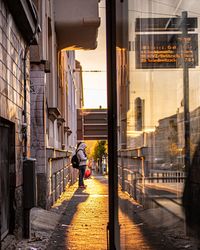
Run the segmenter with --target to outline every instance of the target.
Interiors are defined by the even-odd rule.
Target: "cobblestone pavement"
[[[79,189],[76,184],[68,188],[51,210],[49,216],[59,215],[56,228],[52,231],[36,232],[36,237],[29,241],[24,241],[19,243],[16,248],[9,248],[12,249],[23,250],[34,249],[41,250],[45,249],[52,250],[107,250],[107,237],[106,230],[108,219],[108,181],[106,177],[102,176],[94,176],[84,182],[87,186],[87,189]],[[173,229],[171,223],[170,226],[171,232],[165,228],[158,227],[154,217],[145,210],[125,193],[119,192],[119,212],[120,234],[121,250],[138,250],[142,249],[147,250],[165,250],[188,249],[193,250],[195,249],[190,243],[187,238],[184,238],[182,232],[179,233],[177,228]],[[179,235],[178,235],[174,232],[177,231]],[[49,221],[47,217],[45,221]]]

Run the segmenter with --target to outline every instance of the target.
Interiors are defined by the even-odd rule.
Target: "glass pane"
[[[163,237],[173,241],[174,247],[188,247],[195,250],[193,239],[200,238],[200,206],[198,200],[200,196],[200,170],[198,146],[200,137],[200,89],[199,54],[200,6],[198,0],[183,1],[161,0],[130,0],[117,3],[117,25],[117,43],[117,72],[118,94],[118,106],[119,114],[118,118],[119,132],[118,144],[119,154],[118,164],[119,182],[121,188],[126,194],[119,192],[119,217],[121,228],[121,249],[131,249],[134,238],[138,239],[138,248],[142,244],[140,249],[154,249],[154,242],[147,243],[144,224],[158,231],[163,230]],[[129,201],[129,205],[123,201]],[[144,240],[141,244],[140,239]]]

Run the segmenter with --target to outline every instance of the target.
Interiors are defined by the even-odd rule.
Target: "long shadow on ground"
[[[72,197],[69,201],[62,201],[64,202],[60,205],[66,208],[62,211],[62,215],[60,220],[50,239],[47,249],[49,250],[62,249],[67,249],[66,243],[67,241],[67,237],[68,237],[66,232],[68,227],[72,226],[71,224],[74,217],[78,209],[78,205],[80,205],[80,203],[84,202],[88,199],[89,195],[88,193],[84,192],[84,195],[82,189],[77,189],[74,193]],[[77,198],[78,195],[78,200]]]

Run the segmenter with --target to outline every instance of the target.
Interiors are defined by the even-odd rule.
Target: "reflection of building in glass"
[[[135,99],[135,130],[137,131],[141,131],[143,129],[144,113],[144,100],[143,100],[139,97]]]
[[[155,131],[150,132],[146,132],[134,133],[134,138],[132,138],[132,145],[134,145],[134,148],[139,148],[144,146],[148,149],[145,152],[145,159],[146,169],[180,170],[183,170],[184,164],[183,160],[184,158],[184,128],[183,113],[176,112],[178,113],[165,118],[158,121],[158,126],[156,126]],[[199,128],[200,120],[200,106],[191,112],[190,111],[191,141],[191,157],[194,152],[200,138],[200,126]]]
[[[119,153],[119,166],[120,180],[122,187],[144,204],[151,199],[150,195],[156,195],[156,199],[165,199],[164,195],[176,195],[176,199],[181,197],[184,184],[185,174],[192,159],[200,138],[200,120],[199,53],[199,42],[200,24],[198,14],[200,9],[198,0],[191,0],[190,4],[186,1],[174,1],[173,6],[169,0],[161,1],[129,0],[128,23],[129,23],[128,40],[130,45],[128,53],[128,60],[129,101],[127,116],[127,148]],[[166,194],[162,191],[165,184],[168,190]],[[155,194],[152,186],[156,187]],[[194,182],[199,183],[196,177]],[[175,176],[171,180],[170,176]],[[170,188],[174,192],[169,192]],[[119,99],[121,94],[119,91]],[[120,32],[125,35],[126,33]],[[144,184],[143,188],[140,187]]]
[[[177,117],[178,116],[174,115],[160,120],[158,125],[154,133],[155,134],[154,139],[155,137],[154,152],[153,167],[156,169],[168,169],[175,170],[178,168],[177,163],[177,157],[176,159],[178,146],[177,143]]]

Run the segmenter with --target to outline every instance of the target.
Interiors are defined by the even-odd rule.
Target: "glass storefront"
[[[198,161],[198,146],[200,138],[200,77],[199,54],[200,12],[200,5],[198,0],[130,0],[128,1],[120,1],[117,5],[117,22],[123,20],[122,25],[117,26],[117,77],[118,99],[118,180],[122,190],[127,192],[135,201],[136,212],[143,214],[143,219],[150,216],[158,225],[168,230],[176,226],[186,233],[187,226],[183,206],[182,198],[186,180],[192,190],[190,195],[190,206],[198,202],[200,191],[200,165]],[[131,237],[124,221],[119,221],[121,228],[121,249],[135,249],[126,247]],[[123,200],[119,195],[119,213],[126,213],[126,207],[123,211]],[[196,233],[198,229],[191,227]],[[167,223],[168,218],[172,223]],[[148,211],[146,217],[144,211]]]

